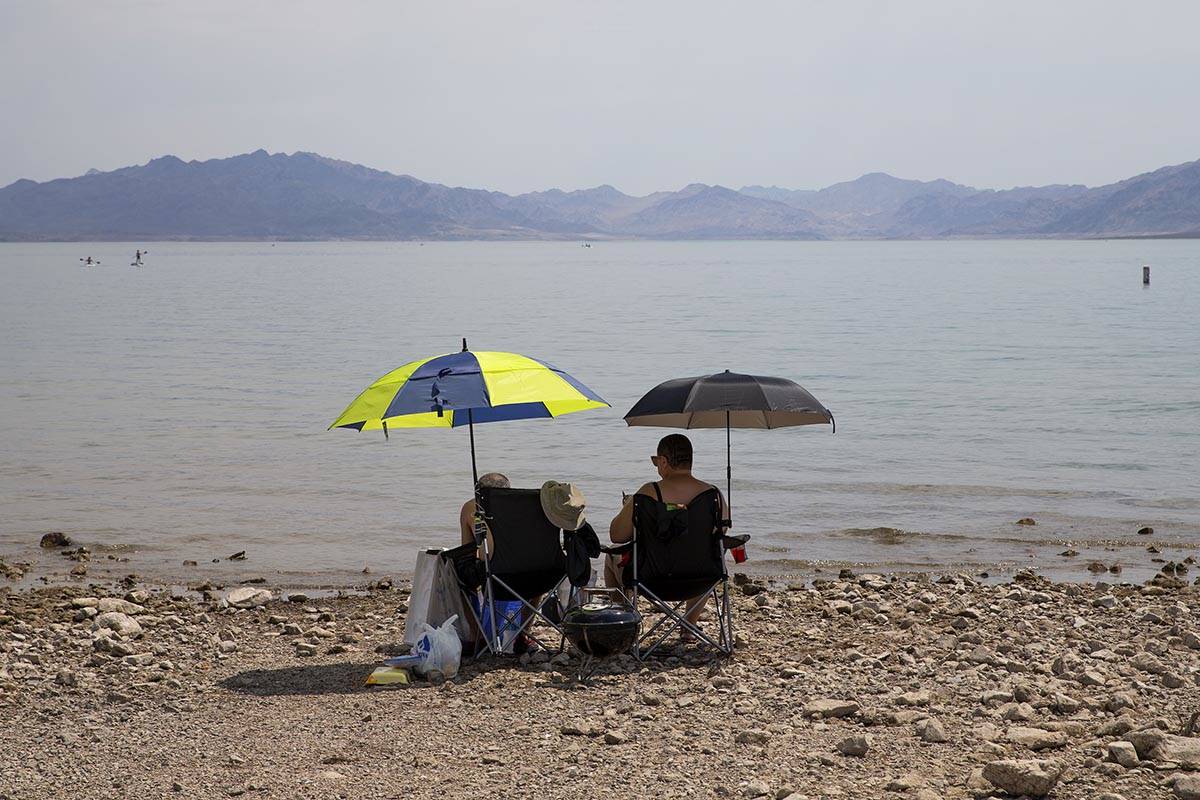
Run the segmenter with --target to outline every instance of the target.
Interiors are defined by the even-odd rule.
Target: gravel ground
[[[696,646],[679,644],[642,666],[628,658],[607,663],[589,684],[578,684],[567,656],[477,660],[441,686],[365,687],[365,677],[400,640],[407,592],[403,584],[352,597],[287,600],[244,588],[234,597],[252,608],[228,607],[229,592],[215,590],[206,598],[150,585],[60,587],[0,594],[0,798],[422,798],[472,796],[567,798],[607,796],[825,798],[965,798],[1026,792],[1058,798],[1199,798],[1200,739],[1190,735],[1191,712],[1200,710],[1200,622],[1194,613],[1198,588],[1164,574],[1147,586],[1053,584],[1027,573],[1003,585],[980,585],[967,576],[890,578],[843,574],[840,579],[805,583],[742,577],[735,592],[739,647],[733,659],[717,659]]]

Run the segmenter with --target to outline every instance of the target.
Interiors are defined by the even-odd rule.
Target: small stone
[[[1003,720],[1016,722],[1029,721],[1036,719],[1037,713],[1029,703],[1008,703],[1000,708],[1000,715]]]
[[[1123,740],[1109,743],[1108,748],[1108,752],[1113,761],[1128,769],[1132,768],[1137,766],[1140,760],[1132,743]]]
[[[136,638],[141,636],[143,632],[141,625],[131,617],[123,613],[115,611],[98,614],[92,623],[92,631],[98,631],[104,629],[111,630],[125,638]]]
[[[742,795],[746,798],[751,798],[769,797],[771,793],[769,785],[760,779],[756,779],[748,782],[743,788]]]
[[[230,591],[225,598],[229,605],[236,608],[251,608],[263,605],[273,598],[273,594],[268,590],[252,587],[240,587]]]
[[[931,697],[929,691],[925,690],[913,691],[904,693],[896,697],[894,701],[897,706],[929,706]]]
[[[931,743],[945,743],[950,740],[941,722],[934,718],[929,718],[918,722],[916,726],[916,731],[918,735],[923,741]]]
[[[313,656],[317,654],[317,648],[315,645],[305,642],[296,642],[294,646],[297,656]]]
[[[144,614],[146,610],[144,606],[125,600],[117,598],[106,597],[97,599],[96,607],[98,611],[102,613],[111,612],[118,612],[132,616]]]
[[[560,728],[560,734],[564,736],[590,736],[592,733],[592,725],[587,720],[578,720],[576,721],[564,724]]]
[[[622,732],[618,731],[607,731],[604,735],[604,741],[606,745],[617,745],[626,743],[630,740],[628,736]]]
[[[837,744],[837,750],[844,755],[855,757],[862,757],[866,756],[870,748],[872,741],[870,735],[864,734],[847,737]]]
[[[72,540],[65,533],[59,532],[51,532],[43,535],[40,540],[40,547],[45,548],[53,548],[68,547],[72,545]]]
[[[1019,727],[1012,727],[1007,733],[1006,737],[1009,741],[1032,750],[1052,749],[1061,748],[1067,744],[1067,735],[1060,731],[1048,731],[1037,728]]]
[[[1037,798],[1045,797],[1052,791],[1062,774],[1062,768],[1057,762],[1044,760],[1001,760],[992,762],[983,767],[982,776],[994,786],[1010,795],[1017,797],[1024,795]]]
[[[735,737],[735,742],[741,744],[765,745],[772,736],[768,731],[759,729],[747,729],[739,732]]]
[[[823,718],[836,718],[853,716],[859,713],[860,708],[857,702],[833,699],[820,699],[805,704],[802,712],[805,717],[812,717],[819,716]]]
[[[1179,800],[1200,800],[1200,775],[1180,775],[1176,777],[1173,785],[1173,789],[1175,796]]]
[[[1033,526],[1037,524],[1033,518],[1027,517],[1019,519],[1016,523],[1017,525],[1028,526]]]
[[[1141,528],[1137,531],[1137,535],[1153,535],[1154,531],[1153,527],[1146,526]]]

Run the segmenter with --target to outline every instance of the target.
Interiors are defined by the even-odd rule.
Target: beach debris
[[[269,590],[251,587],[244,587],[231,590],[224,598],[230,607],[247,609],[263,605],[273,599],[273,595]]]
[[[1025,517],[1018,520],[1015,524],[1025,526],[1033,526],[1037,524],[1033,518],[1029,517]]]
[[[1047,796],[1053,789],[1062,775],[1062,767],[1058,762],[1049,760],[1026,760],[1011,759],[990,762],[983,767],[982,777],[997,788],[1015,797],[1024,796],[1039,798]]]
[[[39,543],[41,548],[51,548],[68,547],[72,544],[72,540],[65,533],[59,532],[49,532],[42,536]]]
[[[1058,554],[1063,557],[1073,557],[1078,556],[1078,551],[1070,548]]]
[[[1137,534],[1143,536],[1152,535],[1154,532],[1154,528],[1149,526],[1144,526],[1137,531]]]
[[[244,551],[239,551],[229,556],[225,560],[234,561],[246,560],[246,551],[242,550]]]
[[[1100,561],[1091,561],[1087,566],[1088,571],[1095,573],[1099,573],[1108,571],[1108,567]]]
[[[366,685],[408,685],[411,681],[408,671],[403,668],[385,666],[376,668],[367,678]],[[340,757],[331,757],[322,762],[327,764],[342,763],[349,763],[350,759],[344,759]],[[340,760],[330,760],[336,758]]]

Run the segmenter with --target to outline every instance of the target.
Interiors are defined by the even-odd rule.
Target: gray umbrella
[[[727,502],[731,509],[731,428],[768,429],[815,424],[829,424],[836,430],[833,414],[811,394],[795,382],[782,378],[738,374],[727,371],[714,375],[668,380],[646,393],[623,418],[629,426],[666,427],[690,429],[725,427],[727,434]]]

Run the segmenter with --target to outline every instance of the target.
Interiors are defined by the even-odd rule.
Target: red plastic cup
[[[744,545],[740,545],[730,550],[735,562],[739,564],[744,562],[748,559]]]

